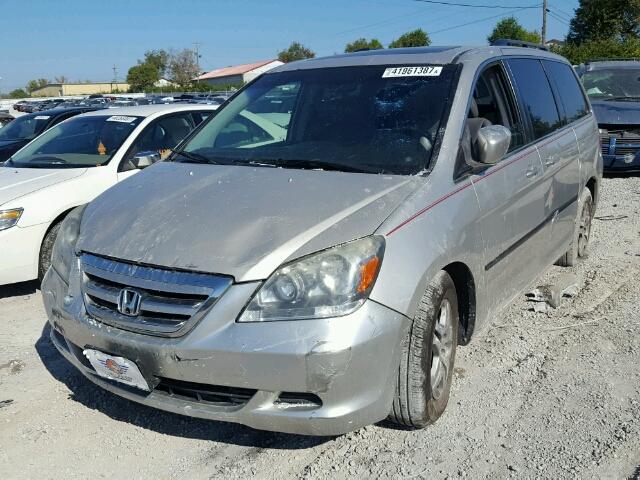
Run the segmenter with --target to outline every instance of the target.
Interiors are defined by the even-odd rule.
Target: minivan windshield
[[[44,114],[42,115],[29,115],[18,117],[0,131],[0,141],[30,140],[36,137],[45,127],[50,119],[49,115]]]
[[[586,72],[582,78],[585,89],[589,97],[593,99],[602,99],[627,100],[636,101],[640,100],[640,67],[636,68],[608,68],[598,69]]]
[[[140,122],[143,117],[116,115],[95,115],[85,116],[81,115],[63,122],[50,129],[12,156],[8,164],[12,167],[55,168],[92,167],[106,164]]]
[[[446,110],[456,69],[455,65],[435,66],[366,66],[297,70],[266,74],[240,92],[199,130],[171,160],[179,162],[188,162],[334,170],[371,173],[414,174],[424,170],[431,158],[438,130],[443,123],[443,115]]]

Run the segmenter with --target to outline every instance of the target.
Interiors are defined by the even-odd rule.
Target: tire
[[[47,233],[44,238],[41,246],[39,259],[38,280],[40,282],[42,281],[51,264],[51,257],[54,244],[62,222],[60,221],[52,226]]]
[[[594,214],[593,209],[593,201],[591,193],[588,188],[584,188],[579,198],[578,210],[575,225],[573,237],[568,251],[561,257],[557,260],[556,265],[566,267],[570,267],[576,265],[580,259],[586,256],[587,249],[590,236],[592,219]]]
[[[458,335],[459,316],[456,289],[451,277],[445,271],[440,271],[429,285],[421,299],[410,329],[403,342],[397,382],[396,393],[389,418],[393,422],[403,427],[412,429],[423,428],[435,422],[443,413],[447,405],[450,393]]]

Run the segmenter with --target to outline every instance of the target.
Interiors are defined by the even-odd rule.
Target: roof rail
[[[508,39],[496,39],[489,45],[494,46],[505,46],[518,47],[538,49],[540,50],[549,51],[549,48],[547,46],[540,44],[518,40]]]
[[[594,62],[615,61],[640,61],[640,57],[607,57],[603,58],[598,58],[590,59],[585,62],[585,64],[593,63]]]

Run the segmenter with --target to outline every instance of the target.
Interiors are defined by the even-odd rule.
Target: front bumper
[[[604,172],[635,172],[640,171],[640,154],[631,157],[623,155],[617,155],[603,154]]]
[[[7,229],[0,232],[0,251],[2,254],[2,260],[0,263],[0,285],[4,285],[14,283],[36,279],[38,275],[38,267],[40,248],[42,240],[48,228],[49,224],[40,224],[23,228],[18,225]]]
[[[401,343],[410,322],[406,317],[371,300],[350,316],[319,320],[259,323],[236,323],[235,319],[257,287],[257,283],[233,285],[189,334],[176,338],[156,337],[120,330],[95,321],[86,315],[79,286],[79,272],[77,267],[72,274],[70,290],[53,269],[49,270],[42,284],[43,297],[50,324],[52,340],[62,355],[94,383],[125,398],[157,408],[194,417],[235,422],[259,429],[311,435],[332,435],[341,434],[381,420],[388,415],[393,397]],[[149,393],[129,388],[98,377],[81,353],[86,347],[134,360],[152,387],[167,380],[245,389],[252,391],[249,400],[239,405],[214,404],[168,395],[156,388]],[[280,399],[281,392],[297,392],[316,395],[322,403],[310,406],[283,403]]]

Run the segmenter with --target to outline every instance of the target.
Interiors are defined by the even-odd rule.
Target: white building
[[[241,84],[249,82],[261,74],[283,64],[280,60],[271,59],[262,61],[217,69],[204,74],[193,80],[214,85],[218,85]]]
[[[160,78],[159,80],[154,83],[154,87],[173,87],[177,85],[173,82],[165,78]]]

